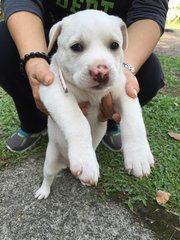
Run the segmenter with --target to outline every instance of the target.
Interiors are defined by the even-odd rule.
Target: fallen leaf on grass
[[[160,189],[157,193],[156,200],[159,205],[162,205],[168,202],[171,195],[170,193],[164,191],[160,191]]]
[[[174,105],[177,107],[179,107],[179,104],[175,102],[174,101]]]
[[[180,134],[172,132],[168,132],[168,135],[172,138],[176,140],[180,140]]]

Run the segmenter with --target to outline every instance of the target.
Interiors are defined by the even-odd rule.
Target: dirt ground
[[[155,50],[155,53],[162,55],[173,56],[179,56],[180,58],[180,29],[172,29],[168,28],[165,30],[167,30],[162,36]]]

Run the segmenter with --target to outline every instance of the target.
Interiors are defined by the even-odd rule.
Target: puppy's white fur
[[[43,86],[40,87],[40,96],[51,117],[48,118],[48,129],[49,139],[44,166],[44,179],[41,187],[36,193],[35,197],[39,199],[47,198],[50,192],[51,185],[56,174],[63,168],[69,167],[71,171],[83,184],[88,185],[97,184],[99,176],[99,166],[96,157],[95,150],[106,132],[106,123],[98,122],[98,109],[102,98],[110,92],[113,96],[114,106],[115,110],[121,114],[121,121],[120,125],[125,165],[126,169],[138,177],[150,174],[150,168],[154,162],[147,139],[145,128],[138,99],[133,99],[127,96],[125,89],[126,79],[123,73],[123,53],[127,44],[127,33],[125,25],[120,18],[108,15],[100,11],[92,10],[85,10],[69,16],[64,19],[53,26],[50,32],[50,43],[49,48],[51,49],[56,39],[58,44],[57,52],[53,56],[50,68],[55,77],[54,81],[49,87]],[[105,84],[100,84],[95,81],[91,75],[90,71],[100,65],[106,66],[109,71],[109,81]],[[77,104],[87,100],[90,104],[86,118]],[[60,67],[68,89],[68,93],[64,92],[58,73]],[[72,50],[72,45],[79,43],[84,47],[79,53]],[[115,50],[110,49],[111,42],[115,42],[119,44],[119,48]]]

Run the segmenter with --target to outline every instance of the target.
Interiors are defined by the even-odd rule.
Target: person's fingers
[[[102,98],[99,110],[98,120],[101,122],[107,121],[107,119],[112,119],[116,121],[117,122],[121,121],[120,120],[120,114],[115,112],[114,110],[113,101],[111,93],[109,93],[109,94]]]
[[[113,101],[111,93],[109,93],[109,94],[102,98],[100,106],[100,110],[103,114],[105,118],[106,116],[106,119],[111,119],[114,112]]]
[[[102,111],[99,111],[99,113],[98,118],[99,122],[103,122],[107,121],[107,119],[104,115]]]
[[[36,105],[39,110],[47,115],[49,115],[49,113],[41,101],[37,101],[39,102],[36,102]]]
[[[36,107],[41,111],[48,115],[48,112],[45,107],[40,98],[39,91],[39,85],[35,86],[32,86],[32,91],[33,97],[35,101]]]
[[[32,82],[34,78],[35,79],[40,83],[47,86],[48,85],[49,85],[53,82],[54,78],[54,74],[50,71],[49,64],[45,61],[47,60],[41,59],[35,59],[28,61],[26,65],[26,70],[28,77]]]
[[[33,77],[39,81],[39,83],[40,83],[47,86],[51,84],[53,82],[54,78],[54,74],[49,70],[49,66],[41,66],[41,68],[37,71],[36,72]]]
[[[117,123],[119,123],[121,119],[121,117],[119,113],[114,113],[112,117],[113,120]]]
[[[27,75],[29,79],[29,83],[30,83],[32,89],[32,93],[37,107],[38,109],[47,114],[49,114],[48,113],[40,98],[39,92],[39,88],[41,84],[48,86],[49,85],[53,82],[54,78],[54,74],[50,71],[49,66],[49,64],[43,59],[39,59],[33,59],[28,61],[26,65],[26,69]]]
[[[79,106],[84,115],[86,116],[88,112],[89,103],[90,102],[87,101],[79,103]]]
[[[137,78],[129,71],[130,70],[124,69],[124,73],[126,77],[127,81],[126,82],[126,87],[125,85],[127,95],[132,98],[136,98],[140,90],[138,80],[137,82]]]
[[[107,118],[102,111],[99,111],[98,119],[100,122],[104,122],[108,120],[108,119],[112,119],[117,123],[119,123],[121,119],[121,117],[119,113],[112,113],[114,114],[110,117],[112,118]]]
[[[126,86],[126,91],[129,97],[134,98],[136,98],[139,91],[139,88],[137,86],[130,84],[132,83],[127,83]]]

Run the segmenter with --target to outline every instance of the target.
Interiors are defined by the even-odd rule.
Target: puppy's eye
[[[73,45],[72,44],[71,49],[75,52],[82,52],[84,48],[83,47],[80,43],[77,43]]]
[[[110,45],[110,49],[113,50],[117,50],[119,48],[119,44],[116,42],[112,42]]]

